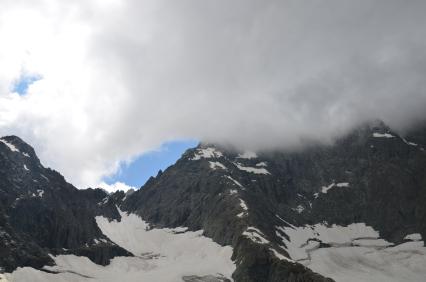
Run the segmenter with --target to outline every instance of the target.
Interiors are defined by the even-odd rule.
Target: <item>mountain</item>
[[[117,219],[119,215],[113,204],[102,204],[102,200],[107,198],[108,194],[100,189],[79,190],[70,184],[57,172],[42,166],[32,147],[31,147],[16,136],[8,136],[0,139],[0,266],[3,271],[9,272],[21,266],[29,266],[40,268],[45,265],[54,264],[49,254],[68,254],[85,255],[93,261],[104,265],[108,263],[111,258],[117,255],[132,255],[108,239],[97,226],[94,217],[100,214],[105,215],[112,219]]]
[[[122,209],[136,214],[158,227],[169,227],[186,226],[191,230],[204,230],[204,234],[220,244],[233,246],[233,258],[238,265],[233,275],[234,281],[329,281],[308,268],[313,262],[310,258],[312,251],[318,249],[334,249],[338,246],[372,246],[376,249],[407,242],[407,237],[424,238],[426,234],[426,134],[424,129],[416,131],[404,139],[380,122],[362,126],[330,146],[313,146],[298,152],[240,153],[209,144],[202,144],[197,148],[187,151],[177,163],[147,182],[145,186],[130,196],[121,205]]]
[[[117,192],[110,195],[99,189],[77,190],[55,171],[42,167],[32,148],[16,137],[0,138],[0,235],[0,264],[9,274],[4,277],[24,282],[29,276],[34,281],[124,281],[193,281],[216,282],[233,280],[238,282],[273,281],[423,281],[426,276],[426,250],[423,240],[426,234],[426,127],[421,127],[402,137],[381,122],[373,122],[359,127],[330,145],[315,145],[296,151],[243,152],[214,144],[202,144],[185,152],[176,163],[152,178],[140,189],[132,193]]]

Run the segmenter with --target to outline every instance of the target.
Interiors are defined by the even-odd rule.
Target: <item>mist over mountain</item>
[[[60,170],[66,178],[81,188],[98,184],[102,178],[117,171],[121,162],[130,160],[171,140],[189,138],[254,150],[275,149],[291,149],[311,142],[330,143],[369,119],[381,119],[395,130],[402,133],[425,118],[426,99],[425,86],[425,3],[421,1],[375,1],[371,2],[333,1],[216,1],[209,3],[189,0],[184,2],[147,0],[139,1],[75,1],[71,3],[38,0],[34,1],[2,1],[0,35],[2,39],[0,50],[0,133],[19,135],[35,147],[44,163]],[[29,85],[25,93],[16,93],[17,85],[26,81]]]

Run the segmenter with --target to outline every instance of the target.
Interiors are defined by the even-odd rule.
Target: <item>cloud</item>
[[[380,118],[397,129],[403,130],[426,118],[426,28],[426,3],[422,1],[301,1],[263,1],[259,0],[211,1],[132,0],[84,1],[61,2],[49,0],[24,1],[4,1],[0,15],[0,134],[17,134],[34,145],[45,163],[64,173],[67,179],[81,187],[97,184],[103,176],[116,172],[121,161],[127,161],[169,140],[189,138],[229,144],[246,149],[295,148],[304,140],[328,142],[365,120]],[[25,96],[13,92],[13,84],[24,75],[41,77],[29,86]]]
[[[112,184],[108,184],[104,182],[102,182],[95,186],[97,188],[101,188],[105,190],[109,193],[112,193],[120,190],[126,192],[131,189],[136,190],[136,188],[132,186],[130,186],[122,182],[116,182]]]

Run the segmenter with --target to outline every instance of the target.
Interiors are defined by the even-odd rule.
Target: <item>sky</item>
[[[138,189],[152,176],[156,176],[160,170],[163,171],[176,162],[187,149],[196,147],[200,143],[196,140],[176,140],[162,144],[158,149],[144,153],[130,161],[122,163],[116,173],[115,173],[104,178],[98,186],[110,192],[117,190],[122,190],[126,191],[130,189]]]
[[[103,184],[139,186],[147,176],[141,176],[139,185],[133,177],[138,169],[144,175],[176,161],[172,159],[150,167],[152,154],[165,153],[160,159],[167,159],[164,144],[194,140],[220,143],[251,151],[300,148],[308,142],[330,143],[356,126],[371,119],[381,119],[397,130],[403,132],[426,119],[426,30],[426,1],[377,0],[363,1],[335,0],[231,0],[202,1],[196,0],[79,0],[67,1],[45,0],[0,0],[0,135],[16,134],[34,146],[43,163],[61,172],[68,181],[81,188]]]

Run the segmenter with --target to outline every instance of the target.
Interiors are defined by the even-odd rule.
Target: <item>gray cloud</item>
[[[378,117],[401,131],[426,118],[426,17],[426,3],[422,1],[238,1],[166,1],[132,1],[122,3],[105,12],[99,12],[100,7],[82,2],[74,7],[76,12],[64,20],[73,23],[83,23],[90,27],[90,35],[83,46],[90,80],[84,89],[65,90],[63,95],[55,96],[54,102],[69,116],[65,118],[54,112],[46,115],[34,110],[19,114],[13,121],[3,122],[3,132],[17,130],[38,144],[48,162],[62,170],[72,179],[80,183],[89,182],[115,170],[118,162],[158,146],[163,141],[180,138],[194,138],[252,149],[289,148],[297,146],[305,139],[328,142],[360,123]],[[73,87],[81,82],[82,78],[78,76],[69,83]],[[33,95],[46,95],[41,91],[34,91]],[[51,97],[42,101],[43,105],[52,101]],[[65,13],[65,8],[57,7],[59,13]],[[70,111],[69,104],[75,102]]]

